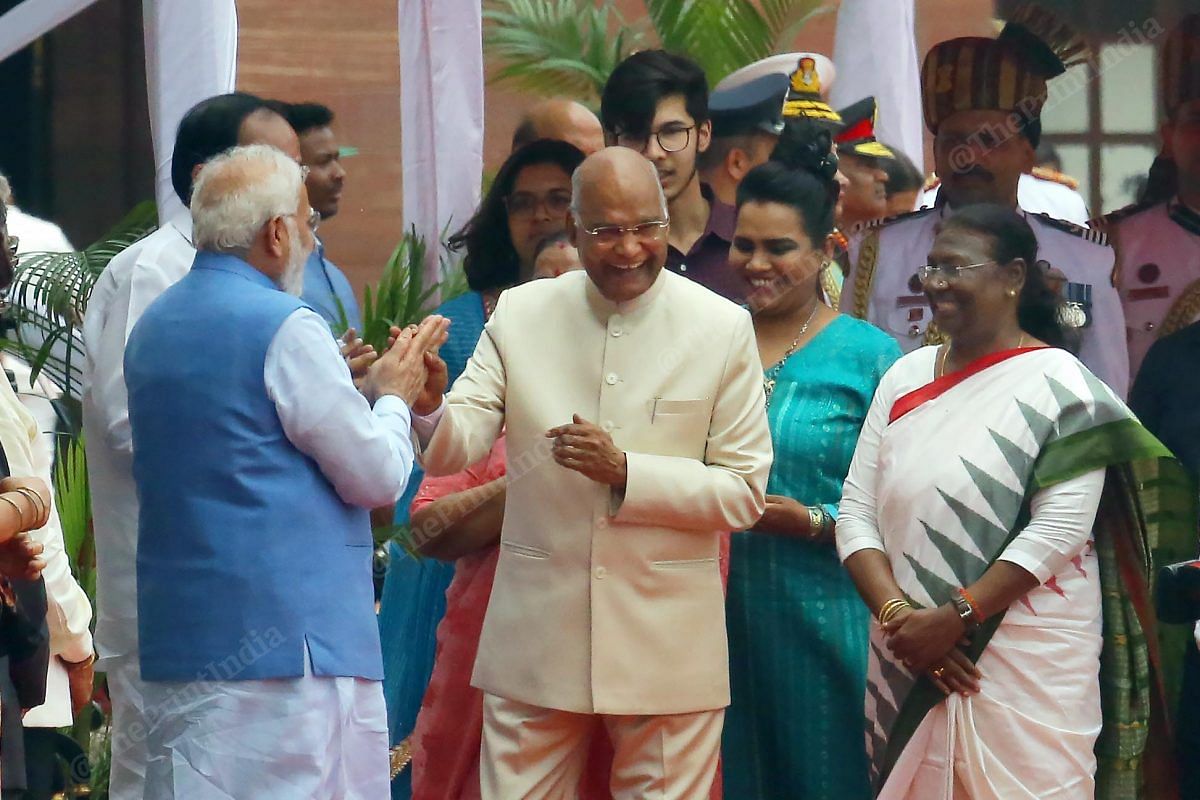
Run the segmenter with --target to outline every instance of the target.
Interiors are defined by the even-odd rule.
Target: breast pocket
[[[651,407],[651,423],[647,437],[639,444],[649,447],[645,452],[661,455],[701,458],[706,445],[712,410],[712,401],[708,399],[674,399],[658,398],[653,401]]]
[[[706,399],[685,399],[677,400],[658,398],[653,401],[652,412],[652,423],[658,420],[659,416],[666,417],[681,416],[703,414],[710,411],[710,401]]]

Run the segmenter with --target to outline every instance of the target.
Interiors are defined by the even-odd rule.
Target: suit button
[[[921,335],[922,332],[919,326],[914,324],[909,327],[908,334],[911,337],[915,337]]]
[[[1148,332],[1155,330],[1156,326],[1154,322],[1150,321],[1150,322],[1145,323],[1144,329]]]
[[[605,567],[601,566],[597,566],[594,570],[594,575],[597,580],[602,580],[606,575],[606,571]]]
[[[619,337],[623,334],[623,330],[618,327],[614,327],[610,332],[613,337]]]
[[[614,385],[618,383],[619,377],[614,373],[609,373],[605,378],[606,384],[610,385]]]

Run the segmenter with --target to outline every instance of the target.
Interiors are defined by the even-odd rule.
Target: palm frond
[[[820,0],[782,0],[783,4],[791,6],[790,13],[786,14],[778,25],[771,23],[774,36],[772,52],[778,53],[792,51],[795,46],[795,42],[801,31],[807,24],[817,17],[836,12],[836,5]]]
[[[71,253],[41,253],[25,254],[17,268],[10,292],[10,305],[6,315],[14,334],[3,345],[29,362],[35,379],[43,371],[62,388],[67,396],[78,398],[81,387],[83,352],[78,332],[94,283],[114,256],[157,228],[157,214],[153,202],[146,202],[137,206],[105,236],[82,251]]]
[[[632,24],[626,23],[611,0],[486,0],[484,14],[487,25],[484,36],[485,50],[493,64],[493,80],[512,83],[519,88],[541,94],[569,94],[590,102],[598,98],[612,69],[629,53],[649,45],[690,56],[701,65],[711,84],[752,61],[790,49],[801,26],[816,14],[828,10],[829,0],[644,0],[645,15]]]
[[[466,291],[465,277],[460,270],[450,270],[444,249],[439,255],[439,271],[440,281],[427,285],[424,271],[427,249],[426,241],[412,228],[403,237],[391,255],[377,285],[365,287],[362,312],[363,330],[359,333],[364,342],[373,346],[377,352],[384,352],[391,327],[399,327],[418,322],[433,311],[436,301],[448,300]]]
[[[597,100],[609,74],[627,53],[630,37],[618,12],[608,3],[597,5],[591,0],[486,0],[483,13],[486,25],[484,35],[485,52],[495,65],[492,80],[512,83],[519,88],[541,94],[566,94],[591,103]],[[617,34],[610,37],[610,29],[615,29]]]
[[[86,460],[82,436],[68,438],[60,444],[52,475],[55,501],[61,524],[65,548],[75,576],[90,597],[94,597],[95,587],[94,549],[89,535],[91,528],[90,494],[86,471]]]

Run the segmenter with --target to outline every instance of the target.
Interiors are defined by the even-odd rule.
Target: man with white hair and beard
[[[395,343],[371,368],[358,391],[325,321],[299,299],[315,221],[299,165],[275,148],[258,145],[232,149],[201,168],[190,204],[197,255],[189,273],[151,304],[131,333],[125,360],[135,479],[139,498],[137,586],[140,665],[149,719],[145,795],[156,800],[256,796],[282,800],[381,798],[388,794],[388,748],[379,636],[372,599],[370,508],[393,503],[403,491],[413,462],[408,409],[426,381],[425,357],[445,340],[446,321],[432,316],[418,329],[395,331]]]

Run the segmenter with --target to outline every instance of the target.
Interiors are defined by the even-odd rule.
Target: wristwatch
[[[978,629],[979,625],[974,609],[966,598],[961,593],[954,595],[953,603],[967,634],[972,634]]]

